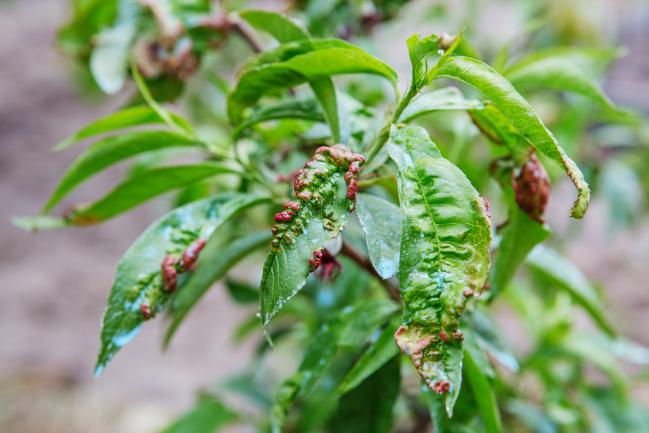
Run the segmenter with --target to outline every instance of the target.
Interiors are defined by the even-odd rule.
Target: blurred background
[[[115,264],[132,240],[169,206],[165,197],[99,226],[29,234],[10,225],[10,217],[36,214],[76,152],[51,154],[50,147],[96,117],[109,113],[123,102],[132,88],[110,98],[89,90],[72,61],[57,50],[55,43],[57,28],[70,17],[67,0],[0,0],[0,245],[0,429],[3,433],[154,432],[191,403],[196,389],[240,371],[255,343],[234,344],[230,331],[251,312],[234,306],[224,290],[213,289],[183,326],[167,353],[160,354],[161,326],[146,326],[139,338],[118,356],[101,378],[93,380],[92,371],[98,345],[99,321],[112,281]],[[556,236],[574,236],[567,253],[589,278],[604,287],[611,314],[621,330],[637,342],[649,347],[649,221],[645,216],[619,226],[615,214],[616,203],[597,194],[583,223],[565,217],[573,193],[566,181],[554,186],[547,219]],[[649,5],[644,0],[556,1],[547,18],[600,38],[620,42],[629,52],[615,63],[607,77],[604,89],[618,105],[631,107],[649,114]],[[515,36],[525,24],[522,12],[514,1],[439,1],[412,1],[399,12],[399,18],[375,31],[375,52],[402,71],[409,68],[403,40],[412,33],[458,32],[464,20],[471,18],[479,46],[498,47]],[[123,173],[118,168],[91,180],[78,191],[79,196],[96,189],[107,191]],[[638,386],[634,393],[649,406],[649,387]],[[441,9],[448,11],[446,25],[434,15]],[[640,210],[646,195],[642,190],[635,195]],[[281,2],[261,2],[262,7],[282,8]]]

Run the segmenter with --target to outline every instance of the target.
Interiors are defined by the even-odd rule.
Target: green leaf
[[[117,20],[113,27],[107,28],[97,35],[94,43],[95,45],[90,58],[90,66],[93,76],[101,90],[108,94],[117,93],[124,85],[127,73],[131,45],[136,35],[138,19],[141,7],[138,2],[130,0],[120,0]]]
[[[276,395],[271,411],[271,424],[273,433],[281,433],[284,422],[289,409],[297,397],[307,395],[313,391],[316,385],[335,357],[337,346],[337,330],[336,323],[324,323],[313,336],[312,341],[307,348],[305,355],[296,374],[292,376],[283,383]]]
[[[467,327],[471,329],[480,348],[501,364],[513,372],[519,371],[519,364],[517,359],[511,348],[507,344],[502,337],[502,333],[492,319],[485,310],[477,308],[471,311],[467,316]]]
[[[334,143],[340,143],[340,125],[336,90],[333,82],[330,78],[326,77],[312,80],[310,82],[311,87],[321,105],[331,131],[332,139]]]
[[[262,10],[257,10],[251,9],[238,12],[240,17],[257,30],[268,33],[281,44],[310,38],[309,33],[296,23],[284,15],[274,12]]]
[[[355,195],[351,193],[347,184],[356,183],[356,178],[360,165],[364,160],[361,156],[353,153],[344,146],[338,145],[331,147],[320,147],[314,156],[298,174],[295,183],[295,193],[297,201],[289,204],[295,209],[288,208],[274,216],[277,223],[273,229],[275,234],[271,250],[264,264],[261,286],[261,314],[262,324],[267,332],[272,316],[304,286],[307,277],[312,271],[315,263],[319,260],[316,256],[327,240],[337,238],[344,226],[349,213],[353,209]]]
[[[384,63],[351,44],[336,39],[323,39],[321,40],[304,40],[283,45],[274,50],[262,54],[249,63],[239,75],[237,85],[228,98],[228,112],[231,122],[236,126],[241,120],[245,109],[254,105],[264,95],[301,84],[336,75],[365,73],[383,76],[396,85],[397,74]]]
[[[483,425],[486,433],[500,433],[502,430],[502,425],[498,408],[493,390],[488,378],[485,373],[490,367],[485,358],[482,365],[477,361],[485,357],[478,347],[476,342],[467,339],[464,354],[464,367],[469,384],[472,390]]]
[[[388,433],[392,431],[394,406],[399,393],[401,379],[400,374],[400,356],[395,356],[350,392],[346,394],[340,399],[337,410],[332,416],[329,422],[329,430],[338,433]]]
[[[489,299],[494,299],[501,291],[505,289],[528,254],[535,246],[548,238],[551,233],[548,226],[533,220],[514,203],[510,203],[510,218],[504,227],[499,231],[500,241],[493,257],[493,264],[489,278],[490,289],[489,294]]]
[[[314,99],[306,99],[304,100],[289,100],[267,105],[260,105],[253,108],[237,127],[233,133],[233,140],[237,140],[247,129],[257,124],[273,120],[288,119],[296,119],[307,120],[324,123],[325,119],[317,103]]]
[[[518,165],[523,165],[529,158],[530,150],[530,146],[528,142],[525,138],[497,108],[491,102],[486,102],[481,109],[470,109],[469,113],[473,122],[486,137],[496,144],[505,146],[511,156]]]
[[[188,247],[197,245],[197,241],[210,239],[212,233],[239,212],[248,207],[267,200],[259,197],[228,194],[191,203],[170,212],[154,223],[135,241],[120,260],[117,267],[114,284],[112,288],[102,322],[101,339],[101,347],[98,357],[95,374],[99,375],[117,352],[137,335],[145,319],[152,317],[165,308],[174,290],[169,290],[169,284],[164,284],[161,272],[162,261],[167,257],[173,257],[178,262],[174,267],[179,274],[177,290],[181,290],[189,271],[182,272],[182,256]]]
[[[293,42],[310,38],[309,34],[299,26],[283,15],[273,12],[257,10],[241,11],[240,16],[257,29],[271,34],[280,44]],[[340,129],[335,88],[333,82],[330,78],[326,77],[309,81],[315,94],[323,109],[332,133],[332,138],[335,143],[340,142]]]
[[[338,344],[342,346],[356,347],[365,343],[370,337],[387,319],[391,315],[399,310],[399,306],[389,299],[363,299],[352,306],[349,306],[343,309],[340,316],[341,326]]]
[[[379,197],[367,194],[357,194],[357,214],[364,232],[370,259],[378,274],[384,279],[390,278],[397,274],[400,254],[402,217],[399,207]]]
[[[506,78],[520,91],[532,89],[548,89],[571,92],[583,95],[611,110],[616,110],[616,107],[590,75],[592,72],[583,68],[569,56],[555,50],[551,50],[547,52],[536,52],[507,69],[505,73]]]
[[[418,33],[407,39],[406,43],[408,47],[410,61],[412,68],[412,86],[415,91],[419,91],[426,83],[426,80],[430,67],[429,63],[439,59],[440,41],[439,37],[433,34],[422,39]]]
[[[236,420],[238,416],[230,409],[225,406],[215,397],[208,394],[202,393],[199,397],[193,408],[174,421],[170,426],[161,431],[161,433],[215,433],[222,427]]]
[[[212,285],[216,281],[223,277],[236,263],[253,251],[267,245],[270,241],[272,236],[268,231],[254,233],[234,240],[227,236],[228,228],[222,224],[214,230],[214,232],[197,262],[194,271],[182,290],[175,295],[168,310],[169,320],[164,339],[164,347],[168,346],[173,336],[184,319],[191,310]],[[253,301],[257,301],[259,297],[258,290],[245,296],[254,296]],[[258,204],[266,201],[258,200],[246,205],[246,207]]]
[[[144,105],[140,105],[126,108],[95,120],[81,129],[71,136],[53,147],[53,151],[61,151],[83,140],[101,134],[108,133],[129,127],[145,125],[163,123],[163,121],[157,113],[149,107]],[[179,119],[181,117],[175,116]]]
[[[398,322],[394,321],[383,330],[376,339],[361,356],[347,373],[340,385],[338,392],[345,393],[355,388],[367,378],[373,374],[387,362],[398,354],[399,350],[394,341],[394,334],[398,326]]]
[[[572,297],[574,301],[581,305],[601,329],[612,336],[616,335],[616,329],[607,317],[598,292],[590,283],[580,270],[567,259],[548,247],[539,244],[528,256],[526,262],[531,269],[550,281],[560,289],[565,291]]]
[[[450,415],[461,385],[462,354],[460,315],[468,298],[482,290],[489,270],[489,246],[491,238],[491,228],[483,200],[462,171],[444,158],[423,128],[411,126],[399,128],[393,125],[387,149],[398,167],[399,195],[403,219],[400,265],[400,287],[405,309],[402,325],[394,336],[401,350],[409,356],[427,385],[445,397],[447,411]]]
[[[482,93],[508,118],[511,123],[526,139],[531,145],[564,167],[567,173],[577,188],[578,196],[571,210],[571,217],[582,218],[588,206],[590,195],[590,191],[583,175],[576,165],[559,145],[553,135],[545,126],[530,104],[520,95],[508,81],[489,66],[478,60],[461,56],[451,57],[451,58],[435,71],[435,78],[452,78],[466,83],[475,88]]]
[[[479,110],[483,108],[483,103],[477,100],[465,99],[460,90],[454,87],[447,87],[419,95],[405,108],[400,117],[399,122],[407,123],[421,116],[438,111],[461,110]]]
[[[220,165],[209,163],[165,167],[146,170],[132,176],[120,184],[105,196],[99,200],[89,205],[77,208],[68,215],[67,219],[74,225],[93,224],[116,216],[156,196],[174,189],[184,187],[203,179],[216,175],[237,172],[230,168]]]
[[[251,287],[248,283],[227,278],[225,279],[225,285],[231,298],[236,302],[242,304],[248,304],[257,303],[259,299],[259,291],[257,287]],[[270,233],[266,233],[269,243],[271,238]]]
[[[174,132],[161,130],[147,130],[130,132],[119,135],[106,137],[94,143],[73,162],[61,179],[57,187],[43,209],[43,213],[49,211],[76,187],[91,176],[118,162],[135,155],[156,150],[174,147],[201,147],[198,143]]]

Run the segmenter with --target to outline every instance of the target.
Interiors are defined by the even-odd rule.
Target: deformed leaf
[[[211,395],[203,393],[199,397],[193,408],[174,421],[170,426],[164,429],[161,433],[215,433],[222,427],[236,420],[238,416],[230,409],[223,405],[222,401]]]
[[[397,274],[399,261],[402,219],[399,207],[379,197],[367,194],[357,194],[357,214],[364,232],[370,259],[378,274],[384,279],[390,278]]]
[[[233,169],[221,165],[209,163],[194,164],[156,168],[142,171],[128,178],[99,200],[89,205],[76,208],[67,215],[66,219],[73,225],[83,225],[97,223],[113,217],[130,209],[145,201],[170,190],[187,186],[205,178],[221,174],[236,173]]]
[[[322,248],[327,240],[337,238],[344,226],[349,213],[354,208],[357,185],[357,176],[364,158],[350,151],[343,144],[330,147],[320,147],[314,156],[298,174],[294,183],[294,188],[297,201],[286,203],[284,210],[275,215],[274,237],[271,250],[264,264],[261,286],[261,320],[266,331],[275,313],[303,287],[309,274],[320,265],[322,257]]]
[[[491,228],[483,200],[462,171],[444,158],[422,127],[393,127],[388,144],[388,151],[398,167],[399,195],[403,219],[400,265],[400,285],[404,308],[403,325],[395,334],[396,341],[402,351],[409,355],[418,372],[431,389],[444,396],[447,412],[451,413],[461,385],[462,357],[462,333],[460,329],[460,316],[468,298],[482,291],[489,269],[489,246],[491,238]]]
[[[75,160],[64,174],[54,192],[44,207],[43,212],[49,211],[67,195],[73,189],[91,176],[116,163],[132,156],[147,152],[174,147],[183,147],[200,146],[197,142],[177,133],[164,130],[147,130],[124,133],[120,135],[106,137],[94,143]]]
[[[407,123],[421,116],[438,111],[461,110],[479,110],[483,108],[482,102],[477,100],[467,99],[463,96],[459,89],[452,87],[448,87],[421,94],[417,97],[405,108],[400,117],[399,121],[403,123]]]
[[[191,282],[191,270],[206,241],[216,229],[243,209],[266,200],[258,197],[229,194],[219,196],[191,203],[173,210],[151,225],[131,246],[120,260],[117,267],[114,284],[112,288],[102,322],[101,337],[101,346],[98,357],[95,374],[99,375],[116,353],[139,333],[142,323],[164,309],[175,290],[181,290],[188,277]]]
[[[191,277],[183,287],[183,290],[178,292],[172,300],[168,313],[170,319],[164,339],[164,347],[168,346],[172,337],[189,312],[211,286],[214,282],[223,277],[231,267],[251,252],[268,244],[271,239],[271,234],[267,231],[255,233],[233,240],[223,232],[228,229],[221,224],[212,234],[197,262]],[[254,295],[254,303],[258,300],[259,295],[257,289],[254,292],[245,296]],[[258,204],[263,201],[254,201],[250,205]]]
[[[598,325],[605,332],[612,336],[616,335],[617,331],[607,317],[600,297],[597,291],[579,269],[567,259],[551,248],[539,244],[527,257],[526,264],[534,271],[540,273],[543,277],[548,279],[560,289],[565,290],[576,302],[580,304]]]
[[[578,196],[571,210],[571,217],[582,218],[588,206],[590,198],[590,190],[580,170],[560,146],[552,134],[545,126],[533,108],[514,88],[508,81],[492,68],[479,60],[460,56],[456,56],[448,59],[433,75],[437,78],[445,77],[458,80],[468,84],[484,94],[525,138],[531,145],[565,168],[568,175],[577,188]]]

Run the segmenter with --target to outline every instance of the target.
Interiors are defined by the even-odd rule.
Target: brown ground
[[[229,331],[247,313],[232,306],[222,291],[214,289],[182,328],[170,350],[162,356],[159,349],[160,327],[146,326],[139,339],[120,354],[98,381],[90,376],[98,343],[99,319],[107,297],[117,259],[135,237],[164,209],[164,202],[157,202],[95,228],[27,234],[8,224],[10,216],[35,214],[76,152],[53,155],[47,149],[86,122],[109,111],[118,101],[96,103],[81,100],[64,59],[54,49],[53,42],[56,26],[65,19],[64,1],[24,0],[12,2],[0,2],[0,204],[0,275],[3,287],[0,291],[0,430],[5,433],[152,432],[170,416],[190,403],[194,389],[239,370],[251,347],[234,347],[229,340]],[[600,204],[596,202],[570,254],[590,277],[605,284],[615,314],[621,326],[639,342],[649,345],[647,310],[649,303],[649,230],[646,223],[630,232],[611,233]],[[80,190],[78,198],[96,189],[106,191],[118,178],[118,171],[109,171]],[[565,216],[569,200],[568,194],[560,194],[550,213],[557,226],[567,231]],[[617,69],[623,81],[635,80],[648,88],[647,69],[641,65],[629,71]],[[622,101],[648,103],[624,85],[611,89]],[[633,35],[637,41],[646,40],[647,32]]]

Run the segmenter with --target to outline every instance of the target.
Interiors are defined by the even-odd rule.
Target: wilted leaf
[[[402,219],[399,207],[379,197],[367,194],[357,194],[357,214],[364,232],[370,259],[378,274],[384,279],[390,278],[397,274],[401,242],[401,233]]]
[[[200,252],[201,242],[207,241],[216,229],[243,209],[266,200],[258,197],[226,194],[208,199],[191,203],[170,212],[149,227],[132,245],[120,260],[106,310],[103,317],[101,335],[101,347],[98,357],[95,374],[99,375],[118,350],[133,339],[139,332],[143,322],[165,308],[173,292],[184,285],[191,271],[190,261]]]
[[[449,59],[440,68],[435,71],[435,77],[440,78],[444,77],[451,78],[467,83],[485,95],[524,137],[534,147],[564,167],[567,173],[577,188],[578,196],[571,211],[571,217],[582,218],[588,206],[590,195],[590,191],[583,175],[576,165],[559,145],[553,135],[545,126],[530,104],[519,94],[509,82],[489,66],[478,60],[466,57],[456,56]]]
[[[403,220],[400,266],[400,286],[405,308],[402,326],[394,336],[402,351],[409,355],[421,376],[433,390],[445,396],[447,410],[450,414],[460,389],[462,364],[462,349],[460,325],[460,315],[468,298],[482,290],[489,270],[489,247],[491,236],[491,228],[483,200],[461,170],[442,157],[439,151],[424,129],[419,127],[393,127],[387,149],[399,168],[399,194]]]

